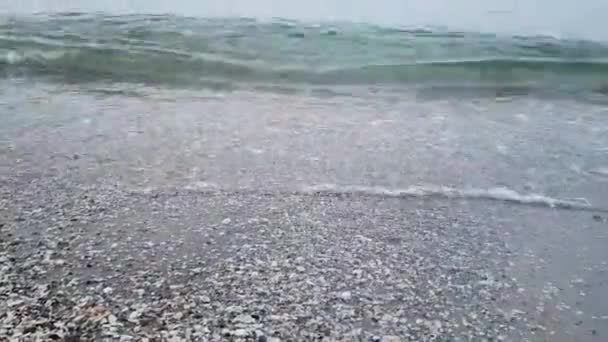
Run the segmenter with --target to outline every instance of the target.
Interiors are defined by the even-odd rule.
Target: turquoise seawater
[[[289,85],[423,85],[525,87],[566,90],[608,92],[605,81],[608,74],[608,44],[579,40],[566,40],[545,36],[509,36],[469,32],[457,32],[435,27],[388,27],[351,23],[314,23],[285,20],[225,19],[210,19],[163,15],[129,15],[115,16],[100,14],[65,13],[22,16],[7,16],[0,18],[0,76],[44,78],[65,82],[128,82],[183,87],[193,87],[211,85],[234,87],[240,84]]]

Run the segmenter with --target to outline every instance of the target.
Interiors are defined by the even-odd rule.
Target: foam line
[[[475,188],[460,189],[443,186],[416,186],[399,189],[395,189],[380,187],[354,186],[342,186],[331,184],[323,184],[315,186],[305,187],[302,191],[312,194],[337,195],[355,195],[389,197],[395,198],[418,197],[436,197],[452,199],[462,199],[491,200],[509,202],[527,205],[543,206],[553,208],[599,211],[607,211],[606,209],[594,208],[585,198],[577,199],[560,199],[538,194],[522,194],[515,191],[504,187],[487,189]]]

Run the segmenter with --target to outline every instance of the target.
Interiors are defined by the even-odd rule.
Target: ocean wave
[[[128,51],[109,48],[68,48],[59,50],[9,50],[0,55],[0,72],[6,75],[57,76],[73,81],[84,81],[103,80],[110,81],[164,83],[196,83],[203,80],[223,80],[237,82],[304,83],[327,85],[390,84],[443,83],[469,85],[476,83],[517,84],[528,82],[538,82],[550,85],[552,81],[570,79],[573,83],[601,88],[604,80],[601,76],[608,73],[608,63],[603,61],[568,61],[515,59],[511,60],[497,59],[449,61],[429,61],[390,65],[368,65],[353,67],[320,69],[289,66],[281,67],[214,56],[159,49],[133,49]]]
[[[313,25],[281,20],[266,22],[236,19],[201,19],[172,16],[110,16],[73,13],[68,15],[60,15],[13,18],[0,27],[0,73],[6,76],[55,77],[69,81],[107,81],[140,82],[194,85],[212,80],[234,82],[324,84],[331,85],[440,83],[469,85],[479,83],[512,84],[539,83],[545,86],[566,85],[598,89],[605,87],[604,75],[608,72],[608,47],[595,42],[571,41],[533,37],[524,38],[422,29],[394,29],[352,24]]]

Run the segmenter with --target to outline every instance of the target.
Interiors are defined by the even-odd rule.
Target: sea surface
[[[43,77],[64,82],[89,82],[94,81],[144,83],[162,86],[197,86],[214,85],[232,88],[244,84],[273,86],[286,88],[309,85],[391,85],[473,87],[492,86],[499,88],[550,89],[576,92],[585,91],[607,92],[605,75],[608,71],[608,45],[582,40],[562,40],[547,36],[507,36],[470,32],[456,32],[440,27],[384,27],[366,24],[297,22],[285,19],[266,20],[246,19],[204,19],[165,15],[114,15],[68,13],[16,17],[4,16],[0,21],[0,69],[6,77]]]

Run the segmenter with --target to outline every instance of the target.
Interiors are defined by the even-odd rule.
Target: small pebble
[[[345,291],[341,293],[339,297],[343,300],[347,301],[351,299],[352,297],[351,292],[347,291]]]

